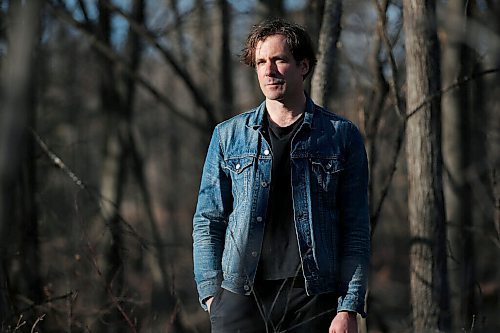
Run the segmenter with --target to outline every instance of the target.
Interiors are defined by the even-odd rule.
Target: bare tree
[[[107,134],[101,182],[101,194],[104,199],[101,204],[103,217],[110,230],[111,240],[108,255],[108,268],[105,279],[106,294],[122,296],[125,279],[125,256],[123,252],[126,247],[124,237],[124,231],[119,211],[122,202],[127,173],[127,166],[131,158],[133,146],[131,131],[132,116],[135,97],[136,81],[124,73],[107,58],[101,56],[101,103],[107,122]],[[130,27],[125,46],[125,57],[130,65],[130,71],[135,72],[140,62],[141,45],[139,36]],[[98,2],[99,16],[99,27],[98,31],[101,42],[111,47],[111,30],[110,23],[112,12],[106,4],[106,0]],[[102,329],[121,331],[130,328],[130,323],[124,321],[122,308],[113,309],[110,318],[112,325]],[[132,16],[138,24],[142,24],[144,17],[144,0],[134,0],[132,7]]]
[[[326,0],[324,10],[318,44],[318,61],[312,78],[311,97],[316,103],[322,106],[327,107],[335,77],[332,72],[335,63],[337,59],[337,44],[341,30],[342,0]]]
[[[102,56],[98,58],[100,62],[100,80],[101,106],[106,118],[107,135],[105,147],[100,189],[101,196],[105,198],[101,204],[101,213],[110,232],[111,237],[107,249],[107,268],[105,275],[103,294],[103,305],[107,306],[109,297],[108,290],[114,295],[121,296],[124,284],[124,252],[125,246],[123,237],[124,233],[121,223],[119,212],[123,196],[126,173],[126,145],[124,140],[127,122],[130,117],[131,108],[122,109],[123,105],[117,83],[121,83],[116,72],[116,68],[110,60]],[[98,6],[99,12],[98,35],[102,43],[111,46],[111,11],[103,5],[103,1],[99,1]],[[104,320],[100,321],[100,330],[121,331],[126,329],[121,320],[118,310],[112,307],[109,314],[104,312]]]
[[[443,96],[442,100],[443,114],[443,158],[446,172],[445,183],[445,198],[448,229],[448,236],[450,247],[449,264],[450,284],[453,325],[455,331],[470,326],[475,313],[474,286],[474,265],[471,227],[473,219],[470,180],[472,148],[471,143],[471,128],[469,92],[469,85],[463,85]],[[446,87],[470,75],[471,53],[465,43],[465,36],[467,19],[470,14],[470,3],[463,1],[450,1],[447,5],[445,25],[446,32],[443,53],[443,86]]]
[[[372,77],[372,83],[366,101],[360,111],[361,113],[360,118],[363,119],[362,127],[362,131],[365,135],[365,142],[368,158],[370,174],[370,179],[368,191],[370,200],[371,228],[372,235],[374,234],[378,217],[374,203],[375,191],[375,184],[379,175],[374,173],[378,161],[377,146],[380,145],[378,138],[380,134],[379,127],[384,112],[385,104],[389,91],[389,85],[384,76],[383,71],[382,51],[383,45],[384,35],[386,31],[386,15],[389,1],[385,0],[380,5],[380,9],[378,12],[377,29],[373,31],[373,47],[368,60],[369,67]],[[369,317],[369,323],[375,323],[384,333],[386,318],[382,315],[371,313],[375,314]],[[361,332],[367,332],[367,319],[362,319],[359,326]],[[373,299],[368,289],[366,307],[372,311],[370,307],[373,302]],[[391,48],[386,53],[392,53]],[[397,72],[392,75],[396,76]]]
[[[440,144],[440,98],[435,98],[409,117],[407,125],[406,149],[408,173],[408,203],[411,241],[410,256],[410,275],[413,328],[415,332],[442,331],[449,331],[449,308],[446,257],[446,236],[442,181],[442,160]],[[438,91],[440,86],[439,48],[436,31],[435,1],[424,2],[408,0],[403,0],[404,26],[406,50],[407,90],[407,107],[408,113],[417,108],[425,99]]]

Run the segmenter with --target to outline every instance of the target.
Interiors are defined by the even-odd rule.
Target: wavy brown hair
[[[287,44],[294,58],[297,62],[305,59],[309,59],[309,71],[305,74],[304,78],[308,76],[312,71],[317,61],[311,39],[310,37],[303,27],[293,23],[288,22],[282,19],[273,19],[271,20],[267,20],[253,26],[246,40],[245,46],[242,51],[240,58],[242,62],[251,67],[255,68],[256,64],[255,53],[258,42],[263,41],[268,37],[274,35],[281,35],[285,36]]]

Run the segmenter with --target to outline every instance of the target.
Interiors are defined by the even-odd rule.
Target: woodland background
[[[199,306],[192,274],[192,220],[204,157],[214,124],[256,106],[262,99],[254,72],[237,61],[250,26],[268,17],[283,17],[306,26],[319,50],[320,62],[307,88],[318,103],[355,122],[365,137],[371,171],[372,257],[367,321],[360,321],[361,332],[419,332],[440,330],[458,332],[500,332],[500,197],[499,176],[500,75],[500,0],[426,0],[421,12],[411,0],[276,0],[272,1],[182,0],[0,0],[0,311],[1,332],[209,332],[208,316]],[[421,172],[420,161],[427,161],[432,175]],[[428,253],[413,250],[429,241]],[[425,194],[414,196],[419,185]],[[414,85],[428,84],[426,92]],[[427,198],[438,198],[428,205]]]

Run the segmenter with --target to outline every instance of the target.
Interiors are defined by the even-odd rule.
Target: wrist
[[[338,312],[338,316],[339,315],[350,318],[356,318],[357,314],[356,312],[352,311],[343,310],[343,311]]]

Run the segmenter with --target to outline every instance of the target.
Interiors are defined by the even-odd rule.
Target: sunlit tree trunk
[[[406,146],[408,177],[408,201],[411,242],[410,255],[410,280],[413,328],[415,332],[449,331],[449,308],[446,257],[446,236],[442,181],[442,170],[440,114],[440,98],[435,98],[425,104],[417,111],[413,113],[425,100],[438,91],[440,86],[439,49],[436,32],[435,1],[426,1],[404,0],[404,23],[406,54],[407,86],[407,110],[408,116]]]

